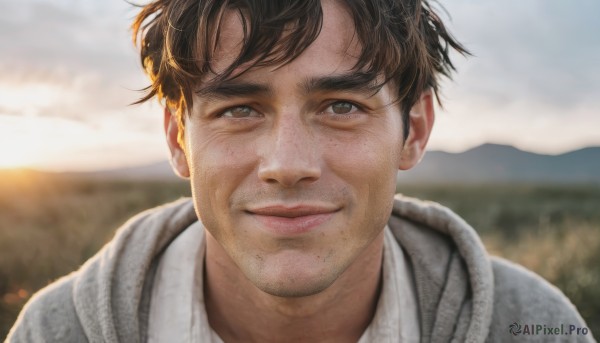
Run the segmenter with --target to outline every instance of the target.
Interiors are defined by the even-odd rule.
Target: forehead
[[[306,72],[317,67],[321,70],[328,70],[332,73],[352,70],[356,63],[361,51],[361,47],[356,34],[353,19],[343,3],[335,0],[325,0],[321,2],[323,13],[323,24],[317,39],[292,62],[284,66],[289,69],[297,66],[301,72]],[[233,63],[240,53],[244,40],[243,22],[239,10],[229,9],[224,14],[220,25],[217,43],[211,64],[214,71],[218,73],[223,71]],[[233,72],[233,76],[247,68],[243,65]],[[270,71],[282,66],[269,66]],[[247,18],[250,23],[252,18]]]

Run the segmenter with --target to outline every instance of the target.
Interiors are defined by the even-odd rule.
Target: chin
[[[332,280],[322,279],[316,279],[305,282],[298,282],[293,279],[284,280],[284,281],[271,282],[263,284],[255,285],[264,292],[271,295],[284,298],[295,298],[311,296],[322,292],[332,285],[336,278]]]
[[[269,266],[262,270],[263,273],[259,272],[253,275],[247,275],[251,282],[259,289],[268,294],[279,297],[290,298],[304,297],[314,295],[322,292],[331,286],[339,277],[343,272],[343,268],[333,265],[325,265],[305,264],[300,263],[293,265],[286,264],[275,266]]]

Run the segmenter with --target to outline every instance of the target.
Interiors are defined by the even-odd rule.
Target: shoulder
[[[73,284],[76,272],[62,278],[35,294],[24,307],[9,334],[7,338],[7,342],[85,342],[86,338],[77,316],[72,297]]]
[[[563,328],[563,332],[569,332],[571,327],[587,329],[587,326],[575,307],[561,291],[538,275],[519,265],[497,257],[492,257],[491,260],[494,279],[494,299],[493,312],[490,330],[490,338],[500,341],[509,341],[513,338],[517,341],[522,341],[526,338],[536,341],[540,340],[545,341],[594,342],[590,331],[585,335],[557,335],[551,332],[555,328]],[[530,331],[531,325],[540,326],[537,334],[533,335],[526,334],[522,331]],[[510,329],[511,325],[515,327],[515,331],[516,335],[511,334]],[[525,329],[528,324],[529,328]]]
[[[35,294],[21,312],[8,337],[9,342],[86,342],[86,334],[92,340],[105,340],[103,335],[116,336],[115,329],[128,333],[136,331],[131,327],[137,327],[139,312],[147,308],[147,293],[151,285],[155,259],[176,236],[197,219],[192,202],[187,198],[142,212],[129,220],[117,230],[114,238],[75,272],[58,280]]]

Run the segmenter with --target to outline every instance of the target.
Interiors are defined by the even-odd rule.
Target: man
[[[591,333],[556,336],[518,336],[522,323],[585,328],[585,324],[571,303],[556,289],[528,271],[507,262],[489,258],[474,230],[450,211],[438,205],[394,195],[397,170],[411,169],[422,158],[434,121],[434,104],[439,78],[452,70],[447,47],[466,52],[446,31],[443,24],[425,1],[383,0],[261,1],[157,0],[144,7],[134,23],[135,36],[141,40],[141,59],[153,83],[143,101],[157,97],[164,103],[165,130],[175,172],[191,181],[193,197],[141,214],[120,229],[114,240],[79,270],[43,290],[28,303],[9,336],[9,341],[174,342],[411,342],[546,340],[592,341]]]

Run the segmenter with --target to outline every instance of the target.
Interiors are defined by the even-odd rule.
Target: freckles
[[[327,255],[324,257],[323,258],[322,262],[325,263],[329,260],[335,255],[335,251],[334,249],[330,249]]]
[[[262,266],[264,265],[264,260],[263,256],[262,256],[259,254],[255,254],[255,260],[257,263],[260,269],[261,268],[262,270]]]

